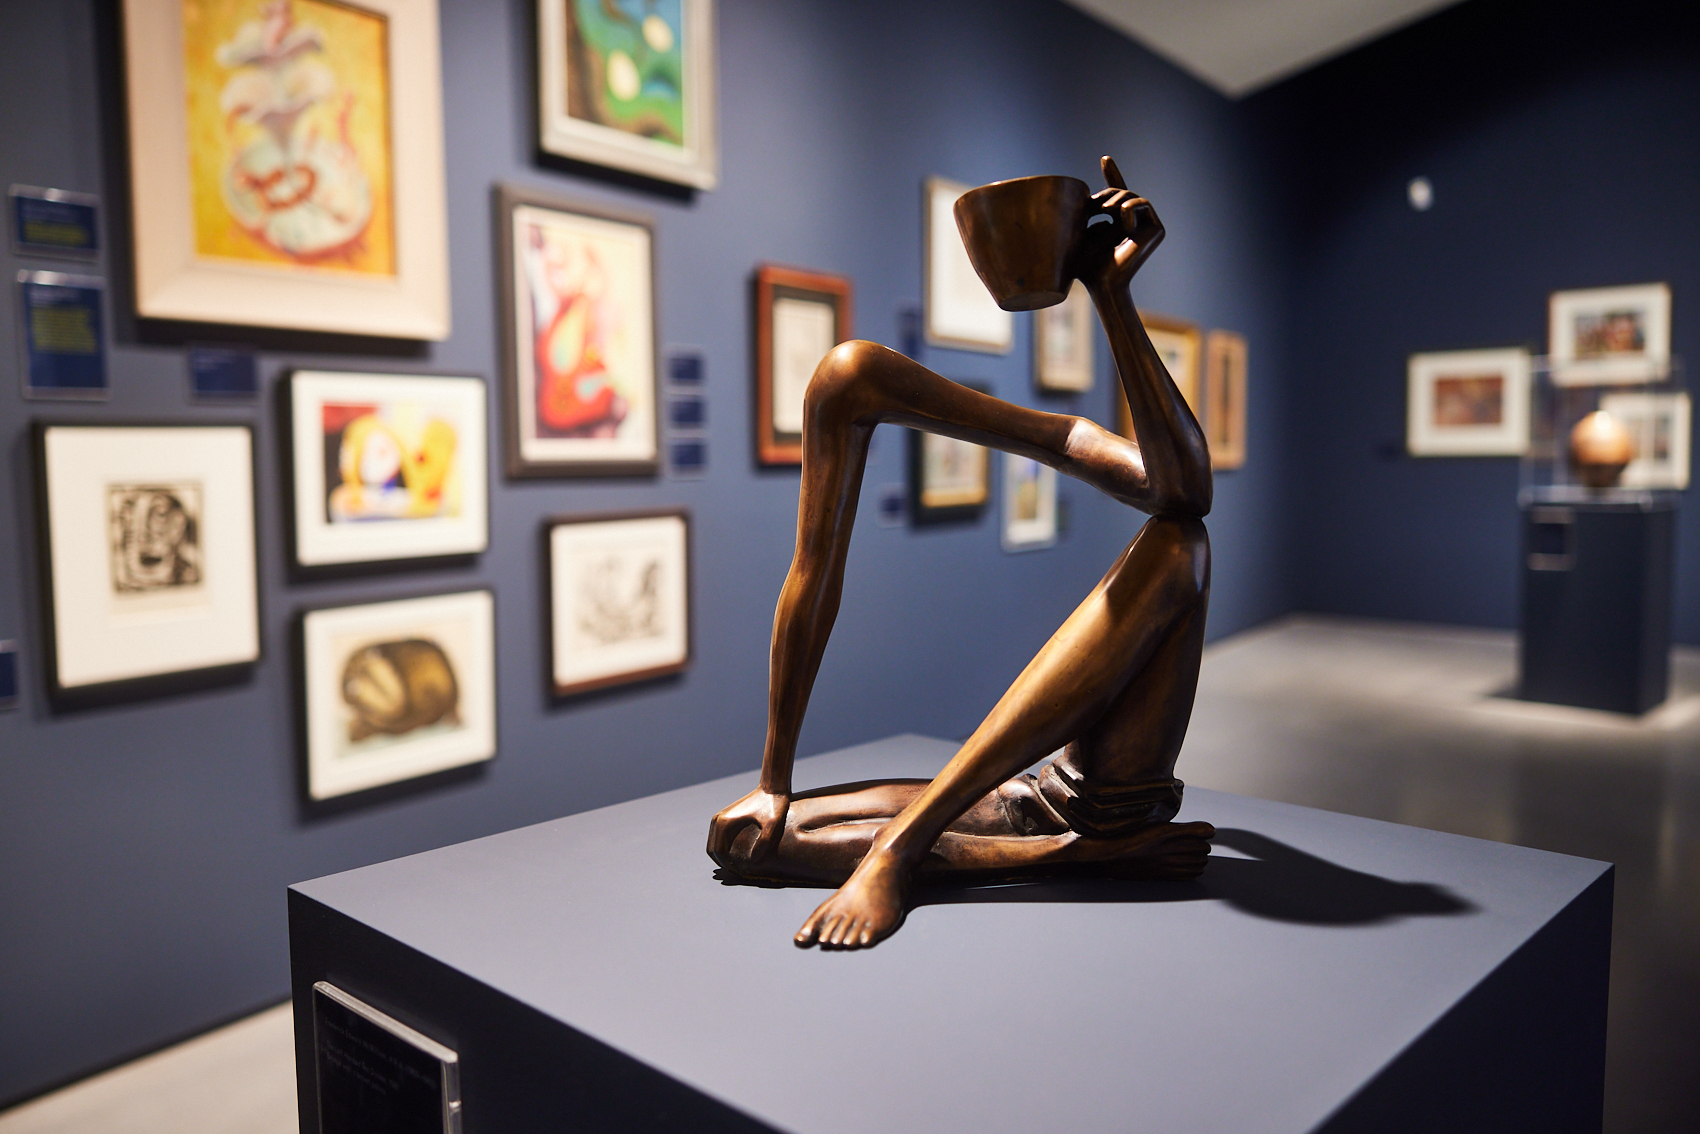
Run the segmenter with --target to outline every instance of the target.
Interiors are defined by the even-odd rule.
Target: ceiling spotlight
[[[1433,186],[1427,178],[1419,176],[1411,180],[1408,185],[1407,194],[1410,205],[1416,211],[1426,211],[1432,206],[1434,197]]]

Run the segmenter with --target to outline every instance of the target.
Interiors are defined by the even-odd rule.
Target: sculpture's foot
[[[1127,835],[1109,839],[1081,838],[1070,844],[1071,856],[1093,873],[1124,879],[1155,880],[1189,880],[1197,878],[1205,868],[1216,828],[1205,822],[1175,823],[1170,822],[1146,827]]]
[[[870,947],[894,933],[902,924],[906,916],[907,868],[895,860],[895,856],[870,852],[834,894],[811,914],[793,940],[800,949],[818,944],[824,949],[857,949]]]

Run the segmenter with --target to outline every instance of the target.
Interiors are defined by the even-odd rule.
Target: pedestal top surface
[[[704,850],[710,815],[754,785],[748,773],[303,883],[295,890],[783,1130],[850,1134],[899,1127],[941,1132],[1007,1129],[1306,1130],[1321,1122],[1608,868],[1604,863],[1189,787],[1179,820],[1205,819],[1220,829],[1209,866],[1198,883],[1061,882],[944,892],[914,910],[898,934],[869,952],[800,951],[790,938],[827,891],[721,885]],[[956,749],[950,742],[905,735],[797,762],[797,789],[862,779],[933,775]]]

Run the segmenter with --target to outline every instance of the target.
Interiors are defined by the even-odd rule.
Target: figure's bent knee
[[[838,345],[826,355],[816,367],[805,394],[805,411],[812,415],[824,413],[833,416],[852,416],[861,408],[862,396],[874,384],[883,364],[894,352],[878,344],[862,340],[852,340]]]

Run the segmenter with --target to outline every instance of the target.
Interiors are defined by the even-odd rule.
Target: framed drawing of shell
[[[702,189],[712,189],[718,181],[714,0],[538,0],[539,146],[545,153]]]
[[[435,0],[123,0],[137,311],[142,317],[426,340],[446,339],[450,321],[437,6]]]
[[[249,425],[36,424],[34,437],[47,623],[49,692],[56,701],[149,694],[155,684],[164,692],[249,666],[261,656],[256,567],[253,433]]]
[[[544,523],[545,574],[548,580],[550,690],[558,697],[680,672],[689,665],[692,647],[690,629],[690,520],[685,509],[559,517]]]
[[[318,801],[489,760],[496,752],[493,595],[488,589],[306,611],[301,620],[307,793]]]

